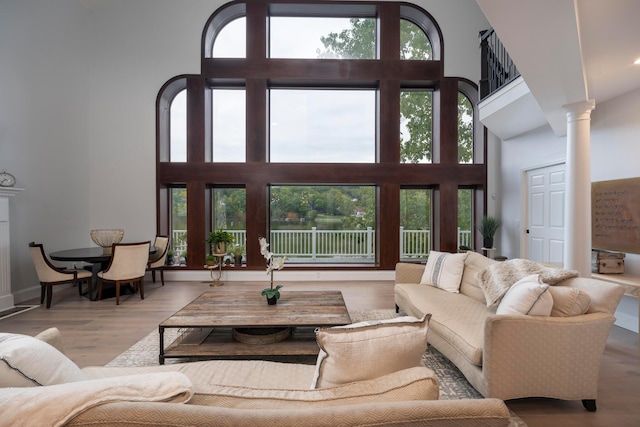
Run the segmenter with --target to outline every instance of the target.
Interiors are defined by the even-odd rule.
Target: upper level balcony
[[[509,139],[544,125],[548,122],[543,113],[506,49],[497,37],[496,32],[492,29],[480,33],[481,49],[481,70],[479,116],[480,121],[494,134],[503,140]]]

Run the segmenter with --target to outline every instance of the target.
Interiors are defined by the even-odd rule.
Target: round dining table
[[[53,260],[67,262],[85,262],[91,265],[84,268],[92,273],[92,295],[88,295],[90,300],[96,300],[97,296],[97,284],[98,280],[97,273],[107,268],[112,255],[111,252],[105,253],[103,247],[87,247],[85,248],[79,248],[63,250],[49,253],[49,257]],[[150,255],[155,253],[157,250],[154,246],[150,246]],[[124,294],[131,292],[124,291]],[[133,287],[130,291],[133,292]]]

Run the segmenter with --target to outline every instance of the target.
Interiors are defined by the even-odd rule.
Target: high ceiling
[[[557,135],[564,135],[566,131],[566,117],[562,105],[593,99],[598,104],[636,89],[640,88],[640,65],[633,65],[633,61],[640,57],[640,25],[636,22],[640,14],[640,0],[477,0],[478,4],[511,55],[544,117]]]

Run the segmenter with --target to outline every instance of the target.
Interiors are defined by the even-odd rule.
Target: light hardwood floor
[[[225,286],[213,288],[202,282],[167,282],[165,287],[146,281],[145,286],[145,300],[141,300],[138,294],[121,296],[121,304],[116,307],[114,299],[92,302],[84,298],[79,297],[75,288],[62,289],[54,294],[51,310],[41,307],[0,320],[0,331],[21,333],[33,335],[51,326],[59,328],[63,335],[66,352],[79,366],[104,365],[157,327],[159,323],[205,291],[233,292],[240,289],[261,291],[265,283],[226,282]],[[640,352],[638,346],[638,334],[614,326],[606,347],[601,370],[597,413],[588,413],[579,402],[532,398],[507,401],[508,406],[531,427],[555,426],[570,427],[640,427]],[[337,289],[342,291],[348,308],[352,310],[394,308],[393,282],[389,281],[374,282],[282,283],[286,290]],[[22,304],[39,304],[36,299]]]

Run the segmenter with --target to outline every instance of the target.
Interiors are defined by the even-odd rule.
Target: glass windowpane
[[[433,96],[431,91],[406,90],[401,92],[400,99],[400,137],[401,141],[400,150],[400,155],[401,163],[431,163],[433,154],[432,150],[433,130],[432,122],[433,118],[432,109],[432,103]]]
[[[236,90],[214,89],[212,92],[212,112],[213,162],[245,162],[246,158],[246,95],[245,90]]]
[[[174,265],[186,265],[187,239],[187,192],[186,188],[171,188],[171,236],[172,248],[174,251]]]
[[[402,19],[400,25],[400,58],[406,60],[428,60],[432,59],[432,52],[430,42],[425,33],[415,24],[407,20]]]
[[[171,103],[170,110],[170,162],[186,162],[187,158],[186,152],[187,150],[187,134],[186,123],[187,119],[186,106],[186,90],[182,90],[176,95]]]
[[[400,189],[400,260],[417,260],[426,259],[431,247],[431,200],[432,190],[428,189]]]
[[[240,245],[243,253],[246,242],[246,190],[243,188],[219,188],[217,187],[212,189],[212,219],[211,230],[222,230],[230,232],[234,237],[234,243],[231,247],[227,247],[227,252],[232,252],[233,248]],[[210,252],[211,248],[207,247],[207,252]]]
[[[230,22],[221,29],[216,38],[213,47],[213,58],[246,58],[246,17],[241,17]]]
[[[372,90],[297,90],[271,89],[270,94],[270,162],[308,163],[374,163],[376,159],[375,155],[376,139],[376,93]]]
[[[375,186],[280,186],[270,186],[270,250],[280,256],[287,256],[292,263],[374,263],[376,259],[375,236]]]
[[[469,99],[463,94],[459,92],[458,95],[458,163],[473,163],[473,153],[474,149],[473,140],[473,108]]]
[[[327,58],[334,59],[376,59],[376,20],[371,18],[288,17],[270,17],[270,47],[269,54],[270,58],[309,59]]]
[[[473,189],[458,189],[458,244],[457,246],[459,250],[472,250],[474,245],[472,221],[473,215],[473,207],[472,203],[473,197]]]

